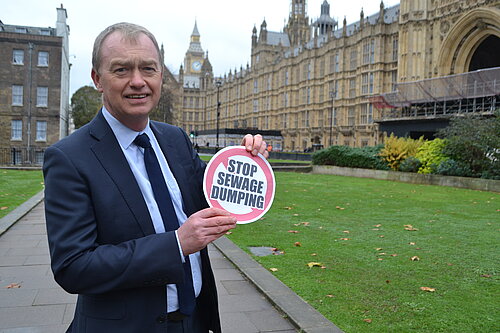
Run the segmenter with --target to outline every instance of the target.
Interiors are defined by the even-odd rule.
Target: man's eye
[[[126,68],[116,68],[114,71],[114,73],[121,74],[126,72]]]
[[[144,67],[143,70],[147,72],[156,72],[156,68],[152,67]]]

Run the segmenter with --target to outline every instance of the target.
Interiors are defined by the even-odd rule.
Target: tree
[[[174,123],[173,114],[172,110],[173,110],[174,101],[175,95],[172,89],[168,88],[163,84],[161,96],[157,106],[150,114],[150,119],[168,123]]]
[[[75,127],[75,128],[79,128],[89,122],[90,122],[100,109],[102,105],[102,101],[101,94],[94,88],[90,86],[83,86],[76,91],[73,95],[71,99],[72,115]]]

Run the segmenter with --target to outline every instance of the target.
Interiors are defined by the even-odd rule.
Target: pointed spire
[[[267,24],[265,18],[264,19],[261,25],[261,29],[267,29]]]
[[[192,36],[200,36],[200,34],[197,27],[197,21],[195,18],[195,23],[194,28],[192,34]]]

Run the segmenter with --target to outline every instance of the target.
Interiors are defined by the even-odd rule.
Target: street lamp
[[[333,145],[332,141],[333,123],[335,110],[334,106],[334,102],[336,97],[337,92],[336,90],[332,90],[331,92],[330,90],[330,97],[332,101],[331,119],[330,122],[330,131],[329,146],[331,146]]]
[[[217,80],[215,84],[216,84],[217,90],[217,105],[216,124],[216,150],[220,149],[219,148],[219,126],[220,110],[220,106],[219,91],[222,84],[221,80]]]

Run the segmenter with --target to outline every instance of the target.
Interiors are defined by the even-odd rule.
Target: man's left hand
[[[257,157],[258,153],[262,154],[267,160],[269,156],[269,153],[267,149],[267,143],[265,142],[260,134],[253,136],[250,134],[245,135],[245,136],[242,141],[242,145],[246,147],[246,150],[252,154],[253,155]]]

